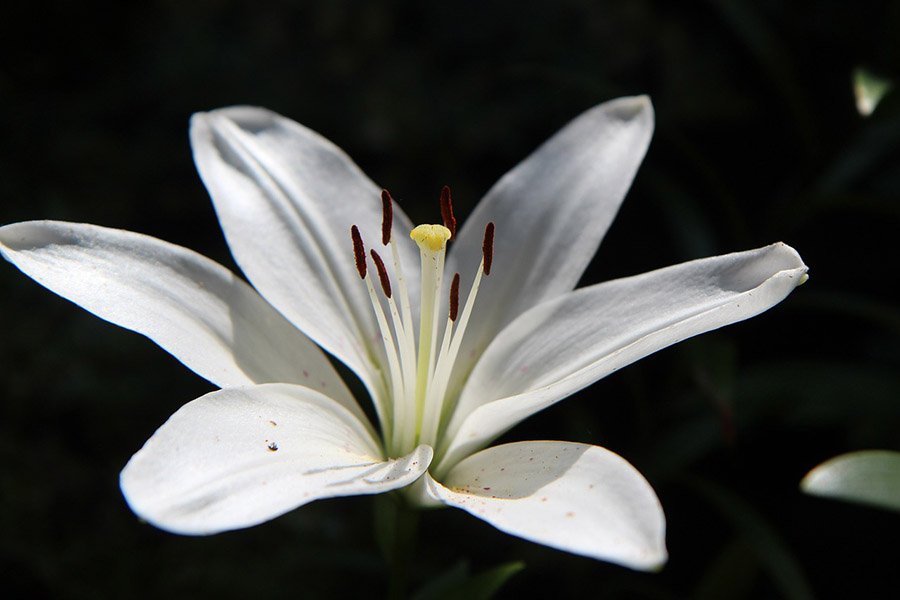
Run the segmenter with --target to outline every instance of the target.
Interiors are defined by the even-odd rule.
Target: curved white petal
[[[492,343],[474,369],[462,393],[447,433],[451,445],[439,468],[448,467],[525,418],[605,376],[645,356],[687,338],[756,315],[781,301],[802,281],[807,269],[796,251],[780,242],[760,249],[692,261],[639,275],[583,288],[533,308],[510,324]]]
[[[49,221],[15,223],[0,228],[0,254],[40,284],[106,320],[149,337],[199,375],[222,387],[270,382],[299,383],[328,394],[361,415],[354,399],[322,351],[272,308],[253,289],[222,266],[190,250],[145,235],[92,225]]]
[[[488,448],[462,461],[449,472],[442,485],[429,476],[424,480],[426,492],[433,498],[451,506],[463,509],[505,532],[548,546],[642,570],[659,569],[666,560],[664,514],[653,489],[638,471],[621,457],[603,448],[576,443],[542,441],[514,443]]]
[[[218,216],[235,259],[254,286],[276,308],[307,335],[354,370],[371,389],[379,376],[369,357],[380,355],[375,319],[366,290],[356,271],[349,228],[357,224],[366,243],[381,250],[381,210],[380,191],[338,147],[309,129],[263,108],[233,107],[194,115],[191,122],[191,139],[196,165],[213,201]],[[400,244],[410,288],[416,290],[418,257],[411,244]],[[412,225],[396,205],[394,209],[394,235],[405,239]]]
[[[252,387],[221,390],[206,395],[180,408],[131,459],[121,473],[120,485],[133,512],[159,528],[178,533],[200,535],[247,527],[264,522],[314,500],[329,497],[380,493],[409,485],[425,473],[432,456],[431,447],[421,446],[405,457],[385,461],[365,425],[337,402],[308,388],[282,384],[268,384]]]
[[[900,512],[900,452],[883,450],[865,450],[844,454],[833,458],[817,466],[804,477],[801,483],[802,490],[809,494],[876,506]]]
[[[462,274],[474,273],[481,259],[483,231],[488,221],[496,222],[492,274],[480,288],[477,309],[473,314],[461,356],[477,356],[504,326],[529,308],[573,289],[596,251],[629,188],[648,147],[654,126],[654,113],[648,96],[621,98],[601,104],[580,115],[499,180],[467,219],[451,249],[451,257]],[[462,298],[467,294],[468,277],[463,277]]]

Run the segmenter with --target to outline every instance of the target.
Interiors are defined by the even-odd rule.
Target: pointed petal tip
[[[197,111],[191,114],[189,119],[192,124],[196,121],[199,121],[207,118],[211,113],[215,111],[215,108],[210,110],[202,111]]]
[[[246,108],[244,107],[224,107],[203,111],[199,111],[192,114],[190,118],[190,133],[193,134],[196,129],[209,128],[213,128],[218,120],[223,117],[228,117],[228,113],[235,108]]]
[[[665,567],[668,561],[668,553],[663,541],[660,541],[660,547],[649,551],[632,561],[624,561],[620,562],[621,565],[634,570],[655,573],[660,573]]]
[[[643,110],[652,110],[653,106],[651,98],[648,94],[641,94],[633,96],[627,97],[637,108]]]
[[[192,140],[194,136],[207,129],[221,129],[223,121],[227,121],[237,125],[251,132],[267,127],[281,117],[272,111],[262,107],[250,105],[233,105],[213,109],[206,111],[199,111],[192,114],[189,120],[189,129]]]
[[[644,116],[653,119],[654,111],[652,101],[648,95],[644,94],[642,95],[621,97],[606,103],[609,114],[623,121],[631,121]]]
[[[809,279],[808,272],[809,268],[804,262],[798,251],[791,246],[783,242],[779,241],[772,244],[764,249],[774,253],[779,253],[780,257],[784,264],[782,270],[774,276],[785,276],[789,278],[797,278],[797,286],[801,285]]]

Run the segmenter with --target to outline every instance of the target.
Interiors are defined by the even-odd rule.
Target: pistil
[[[421,266],[420,325],[416,389],[415,393],[416,405],[416,437],[421,433],[421,422],[424,409],[428,383],[433,374],[438,320],[436,308],[436,300],[441,288],[446,246],[451,234],[450,230],[442,225],[419,225],[411,231],[410,236],[420,248]]]

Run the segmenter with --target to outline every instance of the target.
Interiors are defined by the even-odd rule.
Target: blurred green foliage
[[[870,118],[856,113],[850,75],[860,65],[897,82],[900,71],[900,4],[887,1],[760,2],[720,0],[677,5],[659,0],[418,3],[386,0],[258,3],[221,1],[84,2],[10,3],[0,25],[0,223],[43,218],[83,221],[140,231],[191,247],[235,269],[191,161],[186,122],[192,112],[240,102],[267,106],[310,126],[341,145],[375,181],[391,189],[415,222],[434,218],[439,187],[451,184],[461,219],[495,180],[569,119],[598,102],[623,94],[650,93],[657,112],[657,130],[648,158],[584,282],[631,274],[680,261],[784,240],[797,248],[811,268],[811,280],[781,305],[758,318],[671,348],[618,373],[512,430],[505,439],[565,439],[604,445],[623,455],[650,477],[667,512],[671,561],[660,574],[636,573],[509,538],[459,511],[424,512],[411,578],[415,588],[460,569],[477,574],[513,560],[527,564],[501,591],[511,597],[684,598],[874,598],[900,587],[896,552],[878,550],[900,537],[898,515],[801,495],[797,485],[807,470],[836,453],[865,448],[900,449],[900,375],[897,230],[900,223],[900,97],[889,91]],[[98,321],[5,266],[0,269],[0,590],[22,595],[74,598],[125,597],[314,598],[382,596],[388,584],[373,530],[371,498],[318,502],[258,528],[207,538],[178,538],[137,522],[118,493],[117,474],[128,458],[177,407],[211,388],[147,341]]]

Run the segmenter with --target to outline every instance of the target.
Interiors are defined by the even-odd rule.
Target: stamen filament
[[[355,261],[358,273],[365,283],[376,317],[383,343],[386,356],[388,361],[392,403],[386,402],[384,398],[376,397],[374,403],[377,415],[382,425],[385,442],[393,438],[392,426],[398,414],[402,414],[403,409],[401,393],[403,382],[396,347],[381,304],[378,300],[372,279],[368,272],[365,249],[358,227],[354,224],[351,228],[351,237],[353,244]],[[382,275],[383,265],[382,263],[378,273],[382,278],[382,285],[389,289],[389,282],[386,272]],[[376,266],[381,261],[379,256]],[[373,259],[377,254],[373,252]]]
[[[421,438],[424,443],[433,443],[437,440],[443,416],[447,411],[444,403],[452,369],[455,363],[475,301],[482,278],[485,273],[484,266],[484,260],[482,260],[471,287],[463,310],[452,336],[449,346],[445,352],[443,348],[439,358],[436,372],[429,388],[428,403],[436,405],[428,411],[431,419],[427,426],[431,438]]]
[[[416,383],[416,360],[415,335],[413,327],[412,314],[408,291],[401,263],[396,241],[392,238],[390,242],[395,273],[397,277],[402,313],[401,321],[404,332],[399,345],[404,375],[404,406],[414,403]],[[404,418],[397,417],[397,429],[402,431],[403,438],[399,442],[402,448],[410,447],[414,442],[416,411],[408,411]],[[392,311],[397,309],[395,305]]]
[[[393,200],[388,190],[382,190],[382,241],[384,245],[390,244],[393,263],[398,285],[402,315],[400,314],[394,301],[388,293],[388,300],[395,329],[403,379],[402,383],[403,393],[401,398],[394,401],[403,407],[395,416],[394,430],[395,434],[394,445],[401,450],[414,445],[417,415],[415,410],[408,410],[415,404],[416,368],[415,332],[413,327],[412,314],[408,291],[399,255],[397,244],[392,237]]]
[[[385,314],[377,296],[371,276],[367,274],[364,279],[376,317],[388,362],[392,401],[390,406],[386,404],[380,408],[376,402],[376,409],[379,414],[384,430],[385,440],[392,439],[394,432],[389,430],[390,424],[398,422],[404,411],[402,392],[402,376],[395,344]],[[393,415],[394,419],[390,419],[389,415]]]
[[[413,333],[412,314],[408,291],[396,242],[392,239],[390,243],[395,274],[396,274],[402,311],[403,323],[404,329],[410,333],[408,341],[413,355],[415,341]]]
[[[397,307],[396,303],[389,293],[390,284],[385,271],[382,285],[388,287],[385,293],[389,307],[397,343],[395,348],[399,356],[399,366],[400,376],[392,375],[395,396],[394,403],[395,407],[394,412],[394,441],[395,447],[403,448],[414,442],[414,437],[410,434],[415,428],[415,411],[408,411],[410,403],[409,399],[413,397],[415,370],[412,333],[407,334]],[[379,269],[380,275],[384,268],[383,263]],[[375,252],[371,251],[374,257],[380,258]]]
[[[493,253],[493,247],[495,227],[494,222],[489,222],[485,229],[482,248],[483,254],[481,263],[469,292],[463,312],[456,329],[447,356],[443,357],[446,361],[439,365],[439,372],[436,378],[436,387],[438,391],[441,404],[446,396],[453,365],[454,365],[474,306],[475,299],[483,276],[489,276]],[[438,417],[439,422],[436,428],[434,440],[437,440],[446,419],[454,408],[450,403],[443,406]]]

